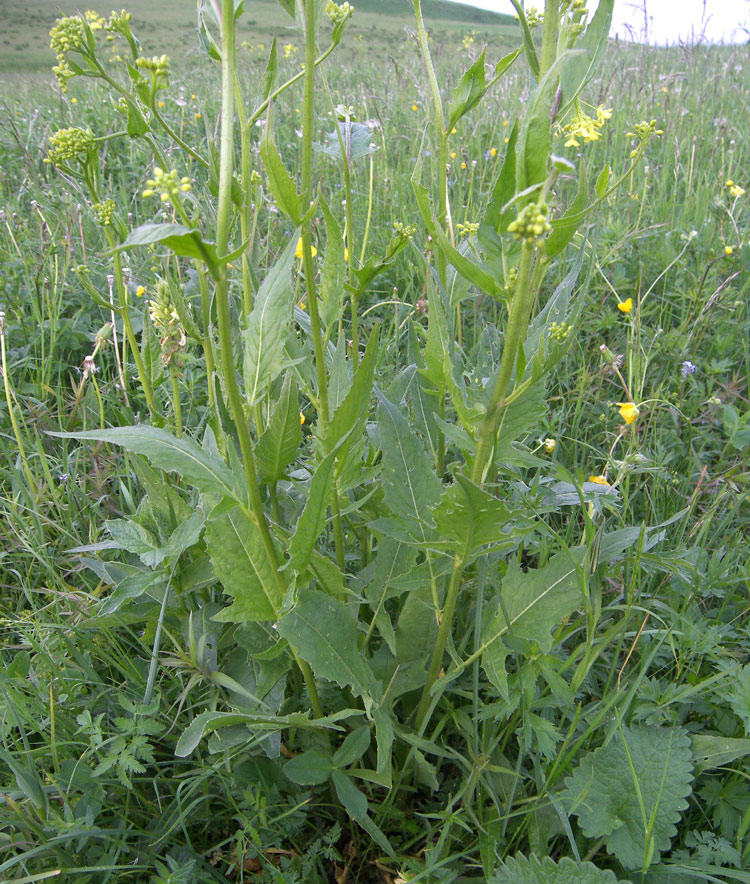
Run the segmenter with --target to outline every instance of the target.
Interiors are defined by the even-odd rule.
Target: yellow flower
[[[497,153],[497,149],[494,147],[492,147],[489,152],[490,157],[495,157]]]
[[[631,424],[636,420],[639,415],[639,409],[631,402],[619,402],[616,403],[619,408],[620,415],[627,425]]]
[[[725,255],[730,256],[732,255],[734,250],[732,246],[725,246],[724,251]]]
[[[305,417],[303,413],[301,412],[299,413],[300,425],[304,425],[305,423]]]
[[[730,193],[732,197],[737,198],[745,194],[745,190],[738,185],[733,185],[730,189]],[[73,101],[76,99],[72,99]]]
[[[507,119],[502,121],[504,122],[502,123],[503,127],[507,127],[509,125],[509,121]]]
[[[348,264],[349,258],[349,254],[348,249],[346,246],[344,249],[344,256],[345,262],[347,262]]]
[[[451,130],[451,134],[456,134],[457,132],[457,130],[454,126]]]
[[[416,112],[417,110],[418,112],[418,106],[415,102],[412,106],[412,110]]]
[[[303,241],[301,236],[298,241],[297,246],[295,251],[295,255],[299,260],[303,260]],[[311,246],[312,257],[315,257],[317,254],[317,249],[313,246]]]
[[[73,97],[69,100],[71,100],[71,103],[77,103],[77,98]]]
[[[600,485],[604,486],[609,487],[610,485],[605,476],[601,475],[591,475],[588,480],[589,482]]]
[[[138,297],[143,297],[146,291],[144,286],[143,285],[139,285],[136,289],[134,294]]]
[[[452,151],[450,154],[450,158],[453,159],[455,159],[457,155],[455,151]]]
[[[195,120],[200,120],[202,115],[200,114],[202,113],[196,113],[195,116]]]
[[[460,168],[465,170],[467,167],[466,163],[464,162],[462,162],[460,166]]]
[[[618,302],[617,309],[626,314],[632,311],[633,304],[632,297],[628,297],[625,301]]]
[[[543,444],[546,452],[552,454],[556,447],[556,440],[552,438],[546,438]]]

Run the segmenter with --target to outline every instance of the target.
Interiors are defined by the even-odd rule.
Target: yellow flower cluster
[[[596,110],[596,116],[592,117],[584,111],[579,102],[576,102],[576,111],[570,122],[563,127],[562,132],[568,136],[564,146],[580,146],[579,138],[583,139],[585,143],[596,141],[601,137],[600,131],[606,121],[612,117],[612,110],[599,105]]]
[[[183,177],[178,182],[176,169],[166,173],[160,167],[154,167],[154,178],[147,180],[147,187],[142,194],[145,199],[159,193],[161,201],[165,203],[176,200],[181,192],[189,192],[191,188],[190,177]]]
[[[745,190],[740,186],[730,179],[726,181],[726,185],[730,190],[730,194],[733,198],[737,198],[745,194]]]

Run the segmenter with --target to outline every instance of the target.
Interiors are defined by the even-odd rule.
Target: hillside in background
[[[32,5],[23,0],[4,0],[3,7],[4,34],[0,39],[0,75],[40,72],[47,73],[55,60],[49,48],[48,32],[62,12],[71,14],[78,8],[94,9],[103,15],[108,15],[112,4],[101,5],[91,0],[85,4],[63,0],[38,0]],[[197,50],[195,4],[192,0],[131,0],[123,5],[133,14],[134,30],[142,41],[144,55],[168,53],[176,64]],[[475,31],[477,42],[505,36],[517,26],[512,16],[501,15],[466,5],[442,0],[423,0],[423,10],[426,21],[438,33]],[[352,33],[371,42],[388,44],[414,22],[410,0],[355,0],[355,13],[350,26]],[[240,20],[239,39],[252,43],[268,43],[275,35],[283,42],[301,42],[294,22],[283,12],[276,0],[251,0]]]

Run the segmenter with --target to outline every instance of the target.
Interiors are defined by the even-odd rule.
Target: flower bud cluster
[[[626,133],[626,137],[635,138],[639,141],[638,147],[631,151],[630,158],[634,157],[647,146],[653,136],[659,136],[663,135],[663,130],[656,128],[658,122],[654,119],[649,122],[642,121],[633,126],[633,131]]]
[[[334,26],[341,26],[350,18],[354,11],[354,8],[347,1],[340,5],[334,2],[334,0],[329,0],[325,10],[327,16]]]
[[[508,227],[508,231],[516,238],[532,243],[549,231],[551,226],[547,217],[548,207],[545,203],[530,203],[522,209],[515,221],[511,222]]]
[[[113,200],[107,198],[107,200],[93,204],[92,208],[96,215],[99,223],[104,227],[111,226],[113,217],[115,212],[115,204]]]
[[[460,238],[468,238],[474,236],[478,233],[480,224],[476,222],[467,222],[463,223],[459,222],[457,226],[458,233]]]
[[[84,17],[91,31],[100,30],[106,26],[106,20],[93,10],[87,10]]]
[[[58,61],[62,62],[68,52],[77,50],[83,45],[85,37],[84,21],[77,16],[59,18],[54,26],[50,31],[50,47],[56,54]]]
[[[167,55],[162,55],[149,58],[141,56],[135,60],[135,67],[141,71],[145,71],[152,74],[156,77],[167,77],[170,59]]]
[[[58,166],[70,160],[78,159],[85,162],[90,152],[94,150],[95,140],[92,131],[75,127],[59,130],[49,137],[50,148],[45,162],[51,163]]]
[[[190,178],[186,176],[178,180],[176,169],[166,173],[160,167],[154,167],[154,179],[147,179],[147,187],[142,194],[143,198],[148,198],[158,193],[162,202],[166,203],[178,199],[181,192],[189,192],[191,188]]]
[[[410,241],[414,236],[416,232],[416,225],[410,225],[407,226],[400,222],[393,222],[394,237],[404,241]]]
[[[549,327],[549,337],[557,343],[562,343],[567,340],[571,333],[573,328],[570,324],[563,322],[559,324],[553,321]]]

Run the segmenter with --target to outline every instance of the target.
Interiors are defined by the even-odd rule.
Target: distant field
[[[47,35],[60,13],[72,13],[83,4],[61,0],[40,0],[32,5],[22,0],[7,0],[3,4],[3,35],[0,39],[0,76],[24,73],[46,72],[54,62]],[[145,55],[168,53],[175,62],[184,60],[197,50],[195,4],[190,0],[132,0],[124,5],[131,12]],[[423,5],[425,17],[437,35],[455,34],[457,29],[467,32],[476,31],[475,39],[483,41],[505,37],[516,28],[513,18],[454,3],[426,0]],[[356,9],[349,33],[348,46],[352,46],[352,36],[366,38],[370,44],[391,42],[396,34],[413,25],[411,4],[405,0],[362,0],[354,4]],[[253,0],[240,20],[239,39],[250,43],[269,42],[275,36],[285,42],[301,41],[295,25],[275,0]],[[107,15],[111,5],[101,5],[93,1],[85,6]]]

